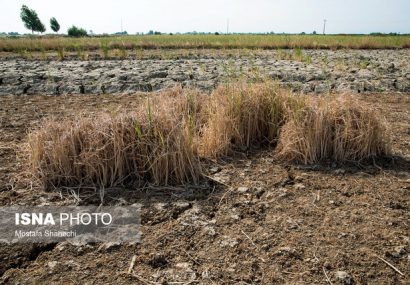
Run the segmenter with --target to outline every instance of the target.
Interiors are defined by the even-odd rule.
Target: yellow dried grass
[[[31,174],[46,188],[62,187],[111,187],[137,181],[159,185],[179,185],[198,182],[201,176],[201,159],[215,158],[263,144],[276,146],[275,154],[278,159],[307,164],[319,162],[327,158],[336,161],[359,161],[366,158],[390,154],[390,143],[386,125],[381,117],[373,108],[348,96],[325,98],[296,95],[271,83],[255,84],[236,83],[219,87],[209,96],[194,90],[187,90],[179,87],[154,95],[147,95],[147,101],[129,114],[105,114],[94,117],[80,117],[74,120],[53,121],[48,120],[38,129],[30,133],[28,141],[28,154]]]
[[[276,152],[276,157],[284,160],[307,164],[316,163],[326,159],[337,161],[359,161],[369,158],[379,156],[389,155],[391,151],[389,138],[386,124],[379,113],[375,111],[372,107],[358,101],[351,96],[344,95],[336,98],[305,98],[306,106],[299,112],[290,113],[289,121],[282,128]]]
[[[202,130],[199,148],[199,152],[202,156],[209,157],[217,157],[223,155],[229,155],[235,150],[241,150],[246,149],[254,145],[259,145],[263,143],[274,143],[278,136],[281,126],[285,123],[287,109],[293,108],[299,104],[299,100],[288,91],[280,89],[273,83],[265,83],[261,84],[237,84],[222,86],[215,90],[209,103],[206,110],[208,119]]]
[[[124,184],[130,181],[140,180],[158,185],[179,184],[198,181],[200,173],[200,164],[193,152],[192,141],[189,137],[187,129],[188,125],[184,115],[177,111],[182,108],[188,110],[185,106],[174,104],[172,97],[163,97],[168,99],[158,104],[149,101],[136,112],[124,115],[102,115],[95,118],[82,117],[76,120],[54,121],[49,120],[39,129],[29,134],[29,158],[32,172],[46,189],[61,186],[88,186],[111,187]],[[179,104],[183,101],[179,97]]]

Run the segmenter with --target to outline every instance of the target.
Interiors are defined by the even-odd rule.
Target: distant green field
[[[327,49],[385,49],[410,48],[410,35],[386,36],[360,35],[248,35],[145,35],[143,36],[117,36],[74,38],[59,36],[9,38],[0,38],[0,51],[7,52],[36,51],[54,51],[63,49],[66,51],[75,51],[82,50],[86,51],[118,49],[130,50],[135,49],[239,49],[243,48],[252,49],[276,49],[280,48]]]

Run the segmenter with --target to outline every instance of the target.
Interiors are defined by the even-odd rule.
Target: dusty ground
[[[99,245],[76,246],[65,244],[0,246],[0,283],[11,284],[410,284],[410,94],[360,94],[360,99],[371,103],[386,116],[391,125],[394,151],[397,157],[376,161],[370,165],[337,165],[329,163],[307,167],[282,165],[272,159],[272,150],[257,150],[209,167],[210,180],[203,183],[202,187],[133,190],[119,189],[108,192],[105,203],[114,205],[138,202],[142,204],[142,243],[137,245],[113,245],[106,247]],[[23,166],[17,163],[15,148],[25,142],[27,132],[45,117],[73,117],[80,112],[113,111],[120,105],[131,108],[139,101],[140,95],[90,95],[46,97],[47,96],[1,96],[0,109],[0,205],[33,204],[73,204],[77,202],[73,196],[42,192],[37,189],[24,188],[15,183],[14,177],[23,171]],[[80,204],[99,203],[99,198],[97,194],[84,196]],[[133,255],[137,256],[133,274],[126,273]],[[385,259],[402,272],[402,277],[378,257]]]

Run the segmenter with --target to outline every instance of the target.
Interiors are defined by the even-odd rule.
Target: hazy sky
[[[225,32],[229,17],[229,32],[283,32],[294,33],[305,32],[310,33],[314,30],[322,32],[324,19],[328,19],[327,28],[327,33],[354,33],[391,32],[410,33],[410,0],[200,0],[117,0],[113,1],[103,0],[68,0],[64,1],[54,0],[0,0],[1,4],[0,17],[0,32],[28,32],[24,27],[20,19],[20,8],[24,4],[37,11],[41,19],[47,25],[47,32],[50,32],[49,20],[53,15],[60,23],[62,32],[66,33],[68,27],[73,24],[98,33],[113,33],[121,30],[121,18],[123,25],[123,29],[131,34],[153,30],[164,32],[186,32],[190,31],[207,32]]]

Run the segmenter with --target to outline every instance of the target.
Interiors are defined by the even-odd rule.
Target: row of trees
[[[37,32],[43,33],[46,29],[44,24],[43,24],[35,11],[29,8],[24,4],[21,9],[21,12],[20,16],[26,28],[32,31],[32,33]],[[76,27],[77,26],[73,26],[68,29],[68,35],[75,37],[87,36],[87,32],[85,29]],[[60,26],[58,22],[54,16],[50,20],[50,27],[54,32],[58,32],[60,30]]]
[[[25,5],[23,5],[21,9],[21,11],[20,16],[26,28],[32,31],[32,33],[37,32],[38,32],[42,33],[46,31],[46,28],[44,24],[43,24],[35,11],[29,8]],[[50,25],[51,29],[55,32],[57,32],[60,30],[60,26],[56,18],[52,17],[50,20]]]

